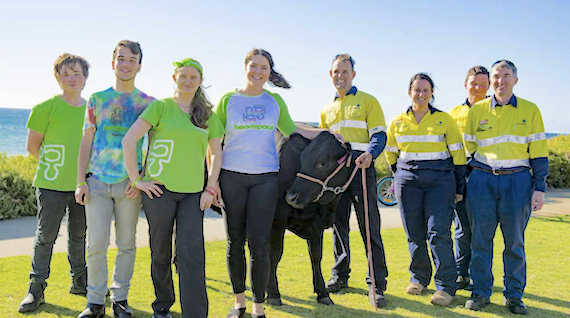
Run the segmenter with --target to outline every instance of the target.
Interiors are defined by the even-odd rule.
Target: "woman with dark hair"
[[[412,100],[412,105],[403,113],[395,118],[390,125],[387,136],[386,157],[395,174],[395,189],[403,223],[407,235],[411,261],[409,269],[411,274],[411,283],[406,290],[407,294],[419,295],[425,291],[431,280],[432,270],[426,240],[429,242],[435,268],[434,280],[437,288],[431,299],[432,305],[449,306],[454,299],[457,288],[455,264],[450,233],[450,229],[456,202],[461,201],[465,183],[466,159],[460,132],[455,120],[448,114],[432,107],[434,83],[428,75],[419,72],[410,79],[408,93]]]
[[[235,307],[228,313],[227,318],[242,318],[246,309],[245,296],[246,264],[244,246],[247,237],[250,254],[250,263],[253,307],[252,318],[265,317],[263,306],[269,275],[270,264],[268,246],[270,233],[277,205],[278,182],[277,175],[279,165],[275,142],[275,130],[278,129],[286,136],[296,132],[309,139],[313,139],[324,130],[298,127],[291,118],[286,104],[278,94],[264,89],[265,83],[269,81],[274,86],[287,89],[291,87],[282,75],[275,71],[272,57],[266,50],[254,48],[247,55],[245,59],[246,85],[224,95],[215,109],[225,128],[225,136],[222,169],[220,177],[220,186],[225,209],[224,215],[227,231],[227,264],[235,298]]]
[[[151,256],[151,271],[156,298],[152,305],[155,318],[170,317],[170,309],[175,299],[171,268],[173,227],[176,221],[176,248],[180,281],[180,299],[183,317],[208,317],[208,303],[205,280],[205,259],[203,229],[203,211],[211,206],[215,196],[221,164],[221,146],[220,139],[223,134],[223,128],[216,114],[212,112],[212,106],[203,91],[203,69],[201,64],[193,59],[185,59],[180,62],[174,62],[175,69],[173,77],[176,87],[174,97],[155,101],[142,113],[124,137],[123,144],[125,162],[132,186],[146,193],[142,201],[149,225]],[[151,140],[145,173],[140,176],[137,170],[135,148],[137,143],[150,130]],[[208,146],[212,152],[212,161],[207,185],[204,189],[204,163]]]

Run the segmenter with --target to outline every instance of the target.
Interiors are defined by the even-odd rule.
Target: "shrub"
[[[0,153],[0,220],[5,219],[15,218],[23,216],[32,216],[36,214],[35,188],[31,187],[36,168],[37,162],[33,157],[20,155],[16,156],[9,156],[4,153]]]
[[[561,135],[556,137],[555,137],[548,140],[549,156],[549,174],[547,179],[547,183],[550,188],[570,188],[570,135],[565,136]]]

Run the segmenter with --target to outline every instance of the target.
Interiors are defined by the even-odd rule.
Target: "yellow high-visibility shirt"
[[[356,89],[354,85],[344,98],[337,97],[332,101],[321,111],[319,127],[331,129],[343,136],[344,140],[351,143],[352,150],[367,151],[369,145],[370,137],[375,134],[386,130],[385,118],[380,104],[376,98],[371,95]]]
[[[493,169],[497,169],[521,167],[530,167],[530,159],[548,157],[547,141],[542,118],[540,111],[534,103],[513,95],[508,105],[501,106],[497,105],[493,107],[493,97],[481,101],[473,105],[468,115],[464,137],[469,153],[475,153],[474,158],[477,162],[488,166]]]
[[[403,163],[441,160],[442,161],[452,158],[453,165],[466,165],[466,158],[461,135],[454,119],[447,113],[441,111],[429,105],[430,109],[418,124],[410,107],[406,112],[399,115],[391,122],[387,135],[387,144],[385,148],[386,157],[389,164],[393,165],[399,160]]]
[[[460,105],[456,106],[449,111],[449,115],[451,115],[455,120],[462,135],[465,131],[465,125],[467,118],[467,116],[470,110],[470,106],[467,100],[466,102]]]

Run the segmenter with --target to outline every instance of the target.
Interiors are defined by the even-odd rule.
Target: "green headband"
[[[191,58],[187,58],[179,62],[173,62],[173,64],[176,68],[177,69],[181,67],[190,66],[196,68],[200,73],[203,77],[203,68],[201,64],[196,60]]]

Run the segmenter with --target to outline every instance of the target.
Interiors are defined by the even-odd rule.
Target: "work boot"
[[[27,294],[23,301],[20,304],[18,310],[20,313],[31,312],[35,311],[41,304],[45,303],[44,294],[44,285],[40,283],[31,283]]]
[[[385,297],[383,291],[379,291],[377,290],[375,294],[376,299],[375,299],[377,307],[380,308],[384,308],[387,306],[387,302]],[[373,297],[372,288],[370,288],[369,291],[369,302],[373,307],[374,305],[374,301]]]
[[[114,302],[112,303],[112,307],[114,315],[115,318],[128,318],[132,317],[132,312],[128,305],[127,300],[123,300],[123,301]]]
[[[337,277],[332,277],[325,285],[326,288],[328,292],[334,293],[339,292],[341,289],[349,287],[347,281]]]
[[[427,288],[420,283],[416,282],[414,283],[412,283],[407,287],[406,292],[407,294],[416,295],[421,295],[426,289]]]
[[[433,295],[431,299],[431,303],[434,305],[437,305],[445,307],[449,307],[455,298],[455,296],[453,296],[446,292],[442,290],[437,290]]]
[[[467,300],[465,304],[465,308],[476,311],[483,309],[486,305],[490,303],[489,299],[477,294],[472,294],[472,296]]]
[[[527,310],[526,306],[522,301],[521,299],[517,298],[507,298],[505,302],[506,306],[508,307],[509,311],[515,314],[521,314],[525,315],[527,314]]]
[[[88,303],[86,308],[83,312],[79,314],[77,318],[101,318],[105,316],[105,306],[103,305]]]
[[[87,294],[87,273],[84,274],[86,275],[82,275],[78,277],[74,277],[72,283],[70,287],[69,292],[71,294],[82,296],[86,296]]]

